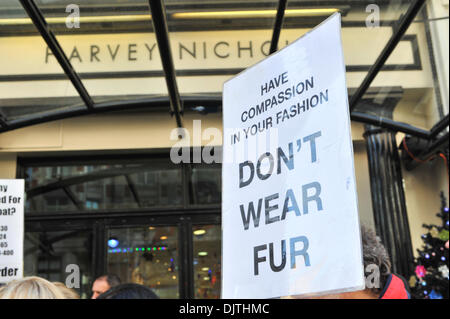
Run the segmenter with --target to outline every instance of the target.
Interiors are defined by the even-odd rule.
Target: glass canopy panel
[[[75,2],[71,0],[36,0],[37,4],[75,70],[79,75],[85,87],[95,103],[123,100],[135,100],[154,96],[167,95],[167,89],[155,35],[152,24],[148,0],[81,0]],[[56,58],[50,53],[48,55],[49,65],[57,64]]]
[[[445,100],[445,95],[448,90],[440,80],[439,72],[443,70],[442,62],[435,50],[437,45],[446,45],[439,40],[440,35],[434,32],[432,25],[439,22],[429,15],[425,7],[418,14],[416,18],[409,27],[400,42],[386,62],[385,68],[378,73],[368,90],[356,107],[354,111],[370,114],[409,124],[418,128],[428,130],[448,113]],[[399,64],[393,61],[401,56],[403,63]],[[447,42],[448,48],[448,39],[441,39]]]
[[[50,65],[46,62],[46,43],[37,31],[18,1],[0,1],[0,112],[9,122],[25,118],[46,116],[56,112],[74,111],[80,109],[85,109],[85,105],[58,63]]]
[[[279,48],[283,47],[300,37],[335,12],[340,12],[342,21],[342,42],[346,66],[347,84],[348,89],[357,89],[391,37],[397,24],[402,16],[407,10],[412,1],[392,0],[388,1],[384,0],[335,1],[320,1],[288,1],[287,7],[279,42]],[[413,64],[413,61],[405,61],[402,55],[396,52],[389,61],[387,68],[391,69],[397,65]],[[400,53],[409,50],[411,57],[411,47],[409,39],[405,39],[399,43]]]
[[[37,0],[36,2],[85,86],[96,102],[121,101],[168,94],[149,12],[148,1],[140,0],[77,0],[80,17],[78,28],[74,16],[78,13],[71,0]],[[256,63],[268,55],[278,0],[254,1],[216,0],[206,1],[165,0],[173,58],[180,94],[209,95],[220,94],[223,82],[245,68]],[[433,11],[433,4],[428,4],[428,15],[417,19],[403,37],[355,111],[375,114],[405,122],[427,129],[448,113],[448,70],[438,52],[448,52],[448,39],[436,32],[438,24],[448,23],[448,19],[442,19],[442,14]],[[56,112],[84,109],[84,104],[18,1],[6,0],[0,2],[0,112],[9,122],[32,116],[44,116]],[[382,51],[411,2],[398,0],[319,1],[288,1],[279,43],[280,48],[293,41],[321,22],[334,11],[342,13],[342,36],[347,69],[347,83],[350,95],[356,90]],[[418,101],[413,112],[405,112],[407,101]]]
[[[198,1],[166,0],[165,2],[172,53],[177,76],[178,87],[181,94],[202,94],[209,95],[221,92],[223,83],[231,77],[268,56],[278,4],[278,0],[254,1],[218,0]]]

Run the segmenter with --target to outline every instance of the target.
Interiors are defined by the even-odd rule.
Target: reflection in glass
[[[81,297],[85,299],[90,297],[91,293],[92,271],[91,267],[92,255],[92,233],[85,231],[56,231],[52,232],[26,232],[24,243],[24,276],[38,276],[46,279],[52,282],[60,282],[65,284],[69,273],[65,272],[68,265],[74,265],[79,267],[80,273],[79,279],[75,276],[69,279],[80,288],[74,288]]]
[[[220,205],[221,199],[221,166],[216,164],[197,164],[192,166],[174,165],[159,162],[149,163],[76,165],[29,167],[24,167],[27,195],[26,212],[88,211],[93,210],[132,209],[166,207],[181,207],[185,204],[189,205]],[[186,180],[183,179],[185,169],[189,171]],[[185,191],[187,195],[185,203]]]
[[[139,197],[140,205],[144,207],[174,205],[182,205],[181,170],[175,169],[170,170],[150,170],[134,174],[130,174],[129,177],[136,188]]]
[[[27,210],[46,212],[69,211],[73,211],[77,209],[76,205],[72,202],[65,192],[61,188],[44,194],[33,197],[27,201],[25,208]]]
[[[59,211],[92,210],[174,206],[181,206],[183,202],[182,172],[181,167],[153,164],[112,164],[106,165],[51,166],[35,167],[29,167],[25,169],[26,175],[26,187],[28,194],[27,198],[26,211]]]
[[[221,277],[221,229],[219,225],[202,225],[202,226],[193,226],[193,246],[194,268],[194,288],[195,298],[204,299],[216,299],[220,298]]]
[[[218,165],[208,165],[206,166],[194,166],[191,171],[191,181],[190,185],[191,189],[191,204],[220,204],[221,200],[221,167]]]
[[[130,282],[144,285],[152,289],[161,298],[179,298],[179,288],[178,284],[179,280],[178,257],[178,233],[176,227],[156,227],[148,226],[146,227],[140,227],[109,230],[109,238],[113,238],[118,241],[118,245],[114,248],[108,247],[107,262],[107,269],[108,273],[113,273],[119,276],[122,282]]]
[[[128,208],[137,208],[138,206],[133,196],[126,179],[124,176],[115,176],[117,177],[107,178],[71,186],[71,190],[77,196],[78,200],[84,203],[86,209],[118,209],[127,207]]]

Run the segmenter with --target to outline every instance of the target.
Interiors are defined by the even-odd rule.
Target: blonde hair
[[[60,282],[53,282],[54,285],[58,288],[59,288],[66,298],[67,299],[80,299],[80,297],[77,292],[73,289],[67,287],[67,286]]]
[[[0,289],[0,299],[66,299],[65,295],[61,291],[59,288],[52,283],[42,278],[31,276],[19,280],[15,280],[9,283],[5,286]]]

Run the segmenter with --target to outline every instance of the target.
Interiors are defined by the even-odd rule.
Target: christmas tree
[[[446,205],[446,200],[444,195],[441,191],[441,211],[436,215],[442,219],[442,225],[430,225],[424,224],[423,227],[427,229],[428,233],[421,235],[424,242],[421,250],[417,249],[419,255],[415,260],[415,276],[412,277],[410,282],[413,298],[422,299],[448,299],[449,295],[449,264],[448,260],[449,254],[448,242],[449,238],[449,209]]]

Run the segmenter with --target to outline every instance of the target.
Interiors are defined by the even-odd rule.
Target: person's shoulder
[[[402,276],[398,274],[393,273],[389,275],[389,276],[386,282],[385,286],[380,294],[379,299],[411,299],[411,294],[409,290],[409,286],[406,281]]]

